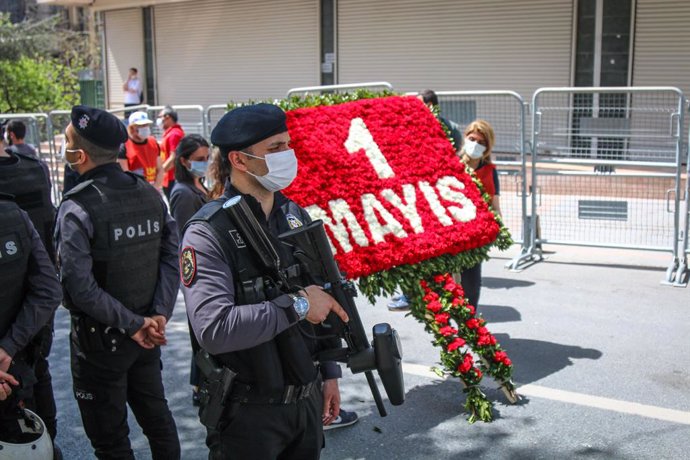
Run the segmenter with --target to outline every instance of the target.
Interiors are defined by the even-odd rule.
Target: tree
[[[92,65],[97,57],[90,56],[88,50],[88,36],[84,33],[70,30],[59,15],[38,21],[28,20],[15,24],[11,23],[7,14],[0,14],[0,112],[43,112],[55,109],[66,109],[79,102],[79,91],[77,71]]]

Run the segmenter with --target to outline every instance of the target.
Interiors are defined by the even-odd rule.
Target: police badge
[[[181,280],[184,286],[190,286],[195,277],[196,271],[196,261],[194,249],[192,247],[186,246],[182,251],[180,255],[180,266]]]

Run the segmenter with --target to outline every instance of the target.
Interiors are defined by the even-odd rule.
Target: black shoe
[[[193,391],[192,398],[192,402],[193,406],[197,407],[200,406],[200,397],[198,391]]]

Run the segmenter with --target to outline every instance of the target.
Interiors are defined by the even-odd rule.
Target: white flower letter
[[[368,193],[361,196],[364,215],[375,243],[379,243],[384,242],[384,236],[389,233],[399,238],[405,238],[408,236],[402,226],[374,195]],[[377,212],[386,223],[382,226],[378,219]]]
[[[411,184],[406,184],[402,186],[404,198],[406,203],[403,203],[402,199],[391,189],[385,189],[381,191],[381,196],[384,198],[397,208],[410,223],[415,233],[419,234],[424,232],[424,228],[416,207],[416,192],[415,187]]]
[[[462,193],[465,188],[465,184],[453,176],[447,176],[438,180],[435,187],[438,189],[440,196],[446,200],[459,204],[462,207],[452,206],[447,207],[448,212],[459,222],[467,222],[473,220],[476,216],[476,207],[473,202]]]

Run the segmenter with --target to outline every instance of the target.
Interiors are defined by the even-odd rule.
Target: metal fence
[[[532,97],[532,117],[528,120],[529,107],[519,95],[511,91],[437,91],[443,116],[456,122],[461,130],[474,119],[481,118],[490,122],[496,133],[494,157],[500,177],[502,215],[515,240],[521,243],[521,254],[506,265],[516,270],[541,259],[542,244],[559,244],[614,248],[627,248],[669,252],[671,258],[664,282],[685,285],[690,257],[690,209],[687,198],[690,194],[690,155],[687,148],[690,138],[686,117],[687,103],[681,91],[670,87],[625,88],[541,88]],[[69,111],[53,111],[47,114],[0,114],[0,119],[19,118],[27,124],[29,142],[36,145],[39,155],[49,163],[56,204],[60,200],[64,165],[56,158],[69,118]],[[186,133],[198,133],[208,138],[214,126],[227,109],[226,103],[204,107],[197,105],[173,106],[179,113],[179,121]],[[296,88],[289,90],[287,95],[345,91],[360,88],[393,88],[388,82],[372,82],[359,84]],[[163,106],[140,105],[126,110],[145,110],[153,120]],[[681,176],[682,161],[686,161],[685,178]],[[163,134],[154,125],[153,134],[159,137]],[[125,108],[110,111],[122,116]],[[531,133],[531,142],[527,140],[528,129]]]
[[[500,189],[500,205],[504,222],[509,229],[514,240],[519,243],[523,243],[524,223],[527,219],[527,199],[528,193],[525,180],[526,162],[526,106],[522,97],[513,91],[438,91],[437,93],[441,113],[444,117],[458,124],[461,134],[469,123],[477,119],[483,119],[489,122],[494,130],[496,144],[493,148],[493,159],[499,175]]]
[[[651,250],[671,252],[671,260],[664,281],[671,282],[679,265],[677,245],[679,235],[682,135],[684,98],[680,89],[667,87],[623,88],[543,88],[536,91],[533,98],[532,161],[531,165],[532,211],[539,218],[531,220],[529,237],[525,238],[522,262],[541,258],[541,244],[547,243]]]

